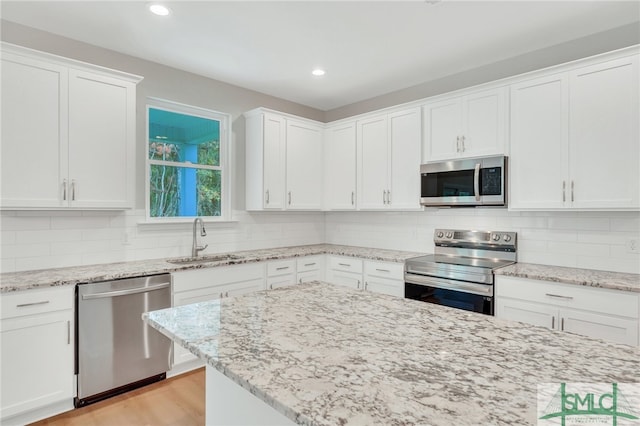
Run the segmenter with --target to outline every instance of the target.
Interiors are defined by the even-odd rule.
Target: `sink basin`
[[[224,254],[220,255],[207,255],[196,257],[190,257],[180,258],[168,260],[169,263],[178,264],[196,264],[214,262],[232,260],[240,258],[234,255]]]

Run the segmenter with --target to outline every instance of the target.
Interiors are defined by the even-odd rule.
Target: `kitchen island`
[[[361,424],[497,425],[536,424],[537,384],[569,382],[604,383],[636,383],[640,381],[640,352],[633,348],[445,307],[318,282],[151,312],[143,316],[145,321],[207,362],[207,424],[222,423],[237,414],[239,419],[253,408],[226,402],[212,407],[211,394],[223,399],[220,389],[226,379],[249,398],[270,406],[283,421],[312,425]]]

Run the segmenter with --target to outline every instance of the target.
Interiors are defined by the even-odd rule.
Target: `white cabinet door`
[[[238,296],[258,291],[264,290],[265,281],[261,278],[255,279],[238,282],[227,285],[224,292],[224,297],[229,297]]]
[[[592,312],[588,312],[570,309],[560,309],[560,319],[559,328],[560,330],[574,333],[586,336],[634,346],[638,346],[638,323],[637,319],[620,318],[608,315],[604,315]]]
[[[322,133],[322,127],[290,119],[287,119],[286,134],[286,165],[287,209],[318,210],[322,207],[323,160]]]
[[[323,277],[322,271],[318,269],[319,270],[314,270],[302,272],[298,272],[297,275],[297,283],[301,284],[306,282],[315,281],[320,281],[324,278]]]
[[[67,310],[5,319],[1,321],[1,335],[0,368],[2,372],[0,417],[5,424],[5,418],[38,409],[45,406],[63,401],[68,401],[68,410],[73,407],[72,403],[74,395],[74,378],[73,311]]]
[[[396,280],[392,279],[373,276],[365,276],[364,281],[364,289],[370,291],[383,294],[386,294],[399,297],[404,297],[404,281]]]
[[[511,320],[554,329],[557,327],[558,317],[558,308],[544,304],[528,302],[516,299],[500,298],[496,298],[496,317],[503,319]]]
[[[461,135],[462,127],[462,103],[460,98],[458,97],[426,104],[423,108],[424,136],[424,145],[422,161],[423,163],[434,161],[455,158],[459,155],[459,139]]]
[[[135,158],[135,84],[97,74],[71,69],[69,75],[69,196],[71,207],[104,208],[129,208],[133,206]]]
[[[566,119],[568,108],[568,82],[565,73],[539,78],[516,84],[511,86],[511,136],[509,206],[515,209],[530,209],[563,208],[568,202],[568,124]]]
[[[335,270],[327,270],[327,281],[330,283],[358,289],[362,288],[362,273],[357,273]]]
[[[2,207],[51,208],[67,206],[63,185],[68,173],[66,106],[68,93],[67,87],[68,81],[66,68],[58,65],[9,53],[4,51],[2,55],[1,112],[1,185]]]
[[[263,123],[263,141],[258,141],[263,144],[262,150],[264,157],[264,173],[263,180],[264,203],[263,208],[268,209],[283,209],[285,205],[285,167],[286,161],[285,122],[284,118],[273,114],[264,114]],[[256,149],[248,144],[247,149]]]
[[[389,158],[390,154],[387,131],[387,116],[383,115],[363,120],[358,122],[358,132],[357,136],[358,148],[358,186],[357,197],[358,207],[362,209],[386,209],[386,193],[388,189],[389,173]]]
[[[463,105],[464,128],[460,143],[460,154],[464,157],[472,157],[503,154],[505,150],[506,126],[506,88],[500,88],[471,94],[463,98]]]
[[[345,124],[329,128],[325,133],[325,200],[325,208],[329,210],[354,210],[356,206],[355,198],[356,194],[356,123],[345,123]]]
[[[390,208],[399,209],[420,209],[420,180],[421,120],[419,107],[390,114],[388,118],[390,153],[390,179],[387,197],[387,204]]]
[[[639,82],[638,55],[574,70],[569,75],[570,92],[569,107],[571,196],[573,208],[640,208],[640,136],[638,128],[639,124]]]

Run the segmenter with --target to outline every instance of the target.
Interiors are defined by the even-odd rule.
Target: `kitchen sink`
[[[195,257],[191,257],[179,258],[168,260],[169,263],[178,264],[194,264],[214,262],[232,260],[241,258],[239,256],[226,254],[219,255],[207,255]]]

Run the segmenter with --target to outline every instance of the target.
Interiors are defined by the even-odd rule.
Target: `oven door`
[[[427,276],[419,276],[412,274],[405,274],[405,298],[481,313],[488,315],[494,315],[494,308],[493,285],[471,283]]]

